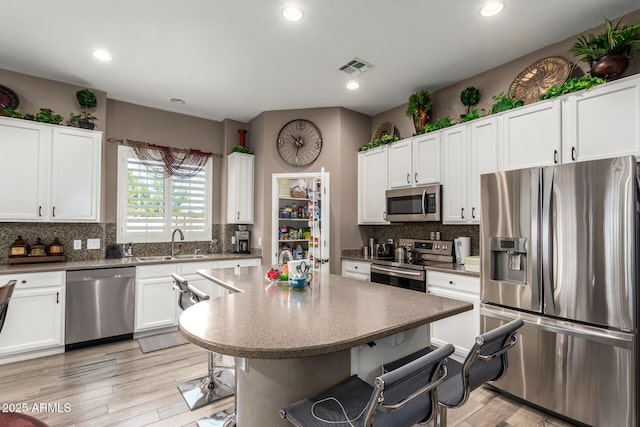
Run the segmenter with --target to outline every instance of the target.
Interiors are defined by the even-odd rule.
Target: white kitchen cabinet
[[[502,170],[508,170],[551,165],[562,162],[561,143],[562,126],[561,115],[561,100],[550,100],[539,102],[505,112],[501,117],[502,122],[499,140],[499,152],[503,158],[499,160]]]
[[[415,186],[431,184],[440,182],[440,136],[438,132],[433,132],[397,142],[390,145],[388,155],[389,156],[388,179],[390,189],[413,187]]]
[[[389,145],[388,154],[388,187],[391,189],[411,187],[413,183],[412,162],[412,139],[406,139],[401,141],[396,142]]]
[[[367,150],[358,154],[358,224],[362,225],[383,224],[389,224],[386,220],[386,195],[388,176],[387,172],[388,168],[388,146],[384,146]]]
[[[254,155],[242,153],[232,153],[227,158],[228,181],[227,222],[231,224],[253,224],[254,220]]]
[[[370,263],[351,260],[342,260],[342,276],[368,282],[370,281]]]
[[[474,342],[476,336],[480,335],[480,287],[479,278],[469,276],[431,271],[427,269],[427,293],[432,295],[455,299],[473,304],[473,310],[431,323],[431,345],[439,346],[449,343],[455,346],[454,356],[459,360],[464,360]]]
[[[0,180],[11,183],[0,188],[0,221],[99,222],[101,177],[102,132],[77,129],[54,125],[36,123],[18,119],[0,118]]]
[[[473,121],[468,124],[468,130],[470,133],[468,140],[468,146],[466,153],[467,189],[466,218],[468,223],[479,224],[481,212],[480,205],[480,175],[498,171],[498,136],[499,118],[490,117],[479,120]]]
[[[146,266],[138,266],[136,269],[136,286],[135,333],[140,332],[177,325],[178,316],[177,297],[177,293],[173,288],[172,273],[177,272],[176,268],[179,264],[165,264]]]
[[[443,223],[465,223],[470,215],[467,209],[467,175],[468,171],[466,166],[467,150],[467,126],[463,125],[459,125],[450,129],[446,129],[441,133],[442,143],[442,219]]]
[[[640,156],[640,75],[636,75],[602,85],[589,90],[570,95],[563,100],[562,107],[563,140],[562,145],[562,162],[583,161],[629,155]]]
[[[11,280],[18,280],[10,301],[3,329],[0,335],[0,363],[27,359],[44,355],[64,352],[64,313],[65,291],[65,272],[46,272],[44,273],[10,274],[0,276],[0,283],[5,283]]]
[[[441,162],[440,145],[440,132],[431,132],[426,134],[417,136],[412,139],[413,185],[416,186],[432,184],[439,184],[441,179],[441,171],[440,166]]]

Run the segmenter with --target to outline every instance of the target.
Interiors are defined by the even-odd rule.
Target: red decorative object
[[[237,131],[239,135],[239,144],[241,147],[245,147],[246,145],[246,140],[245,136],[247,132],[247,130],[243,129],[238,129]]]

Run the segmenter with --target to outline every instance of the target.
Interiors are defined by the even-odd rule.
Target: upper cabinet
[[[442,162],[443,166],[442,181],[442,219],[443,223],[463,223],[467,222],[469,216],[469,212],[466,205],[467,189],[467,136],[467,126],[461,125],[449,129],[445,129],[442,133]]]
[[[561,162],[561,100],[551,100],[537,103],[505,112],[500,118],[502,122],[502,132],[499,151],[502,155],[501,169],[508,170],[550,165]]]
[[[627,78],[602,85],[587,91],[570,95],[563,100],[562,109],[563,134],[562,139],[562,162],[569,162],[589,160],[628,155],[640,156],[640,76],[632,76]]]
[[[387,189],[388,152],[389,146],[385,146],[367,150],[358,154],[358,224],[364,225],[377,224],[389,224],[386,220],[386,198],[385,193]]]
[[[388,175],[390,189],[405,188],[415,186],[431,184],[440,182],[440,143],[439,134],[426,134],[407,139],[391,144],[389,148],[389,162]]]
[[[228,177],[227,223],[232,224],[253,224],[254,218],[254,155],[241,153],[232,153],[227,157]]]
[[[480,206],[480,175],[498,171],[498,137],[499,119],[495,117],[490,117],[482,120],[472,121],[469,125],[470,136],[468,139],[468,149],[466,150],[467,160],[467,200],[468,222],[479,224],[481,211]]]
[[[0,186],[0,221],[98,222],[100,218],[100,202],[102,151],[102,133],[98,132],[32,122],[16,119],[0,118],[0,178],[3,182],[12,184]]]

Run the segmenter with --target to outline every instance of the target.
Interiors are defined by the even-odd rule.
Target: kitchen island
[[[278,410],[292,402],[321,390],[351,375],[351,348],[418,328],[431,322],[471,310],[472,304],[378,284],[366,283],[332,274],[315,274],[310,286],[303,292],[292,292],[285,286],[272,285],[265,279],[266,269],[259,267],[242,267],[228,269],[198,270],[198,274],[231,291],[230,295],[196,304],[182,314],[179,321],[180,330],[189,341],[209,350],[241,358],[237,364],[237,422],[240,427],[256,425],[285,426],[290,424],[279,419]]]

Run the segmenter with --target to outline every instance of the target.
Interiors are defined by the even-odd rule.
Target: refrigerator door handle
[[[553,230],[551,214],[552,214],[552,209],[554,173],[554,167],[543,168],[542,191],[542,220],[540,238],[542,249],[542,276],[541,280],[543,289],[544,312],[548,314],[555,314],[556,310],[554,300],[553,271],[552,260],[553,253],[552,242]]]
[[[509,321],[515,319],[521,319],[527,324],[549,332],[571,336],[612,346],[628,349],[630,350],[634,348],[634,334],[623,332],[604,329],[577,324],[566,320],[553,319],[546,317],[489,306],[482,304],[480,311],[481,316],[496,318]]]
[[[538,239],[534,237],[530,241],[530,252],[529,256],[530,260],[527,266],[530,270],[531,302],[531,310],[540,312],[542,307],[541,283],[538,258],[539,254]],[[539,235],[540,196],[542,169],[533,169],[531,173],[531,237]]]

